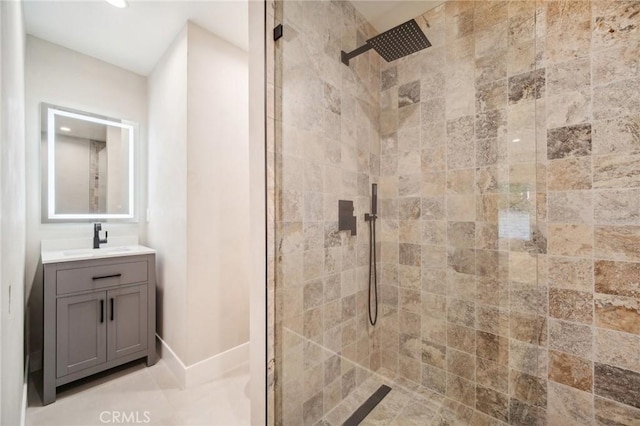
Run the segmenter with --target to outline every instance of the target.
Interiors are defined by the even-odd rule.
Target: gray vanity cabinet
[[[155,254],[53,263],[44,265],[44,310],[43,403],[48,404],[55,401],[56,387],[78,379],[136,359],[146,357],[148,365],[153,365],[156,359],[155,348]]]
[[[56,377],[63,377],[69,374],[106,362],[106,323],[104,319],[105,300],[106,292],[93,293],[64,297],[57,299],[57,308],[56,333],[57,337],[56,364]]]

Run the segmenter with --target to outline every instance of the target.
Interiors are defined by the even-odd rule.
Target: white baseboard
[[[221,376],[226,372],[249,362],[250,348],[250,342],[245,343],[237,346],[226,351],[196,363],[187,367],[187,371],[186,378],[188,387],[196,386],[200,384],[208,382]]]
[[[189,366],[185,365],[175,352],[171,349],[169,345],[158,336],[156,336],[159,344],[159,351],[160,356],[174,375],[183,389],[193,387],[210,381],[220,377],[226,372],[249,362],[250,348],[249,342],[240,345]]]
[[[30,358],[28,354],[25,362],[24,379],[22,399],[21,415],[20,422],[20,426],[25,426],[26,420],[26,413],[28,401],[28,395],[27,397],[28,388],[28,384],[30,367]]]
[[[158,353],[177,380],[181,388],[182,389],[186,388],[186,367],[177,355],[161,337],[156,334],[156,338],[158,343],[157,353]]]

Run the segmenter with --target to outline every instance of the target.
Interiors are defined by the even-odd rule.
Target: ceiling
[[[189,19],[193,22],[244,50],[248,50],[248,4],[248,0],[202,0],[198,1],[184,0],[161,1],[149,0],[128,0],[129,6],[124,9],[115,8],[103,0],[24,0],[24,10],[27,33],[37,37],[146,76],[150,74],[163,54]],[[354,0],[353,5],[379,32],[383,32],[443,3],[443,0],[428,1],[400,0]]]
[[[382,32],[401,24],[420,15],[444,2],[444,0],[439,0],[431,1],[427,0],[421,1],[397,0],[372,0],[356,0],[351,2],[356,9],[360,12],[367,21],[371,23],[378,32]]]
[[[51,42],[85,54],[145,76],[149,75],[158,61],[185,24],[189,20],[244,50],[248,50],[248,0],[202,1],[177,0],[169,1],[129,0],[129,7],[120,10],[101,0],[70,1],[66,0],[25,0],[23,4],[27,33]]]

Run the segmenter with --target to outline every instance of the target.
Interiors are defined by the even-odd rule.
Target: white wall
[[[33,352],[39,350],[42,338],[41,331],[42,314],[41,303],[41,269],[38,264],[40,253],[40,241],[44,239],[73,238],[87,238],[89,243],[94,233],[91,223],[69,224],[41,224],[40,191],[40,103],[44,102],[113,117],[125,119],[139,123],[140,158],[146,158],[147,78],[96,59],[31,36],[26,38],[26,177],[27,235],[26,268],[27,294],[29,299],[32,330],[30,340]],[[144,237],[144,224],[106,224],[103,229],[108,230],[110,236],[134,235]],[[140,208],[144,213],[146,196],[146,182],[140,180],[138,201]],[[140,177],[146,176],[146,162],[138,161]],[[38,356],[32,360],[34,366],[38,367]]]
[[[187,195],[185,190],[187,183],[187,91],[187,33],[184,29],[164,55],[148,79],[149,109],[149,200],[150,220],[147,226],[147,243],[157,250],[157,330],[159,335],[181,358],[186,355],[187,329],[186,305],[187,291]]]
[[[24,310],[25,220],[25,125],[24,108],[25,104],[24,89],[24,28],[21,2],[13,1],[1,1],[0,7],[0,195],[0,330],[0,425],[16,425],[20,423],[24,380]]]
[[[188,104],[187,185],[188,229],[188,350],[187,363],[192,364],[249,341],[249,161],[248,138],[248,57],[247,53],[194,24],[188,24],[188,78],[187,82]]]
[[[149,171],[149,203],[151,218],[148,228],[148,241],[159,253],[158,281],[161,292],[158,306],[161,322],[160,335],[187,368],[249,341],[248,279],[249,269],[249,242],[248,85],[247,53],[189,22],[149,78]]]

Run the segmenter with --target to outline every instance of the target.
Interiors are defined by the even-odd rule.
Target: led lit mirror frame
[[[41,114],[46,114],[47,148],[47,186],[42,189],[47,191],[46,202],[46,217],[43,216],[43,221],[48,222],[62,221],[67,222],[115,219],[129,221],[135,221],[135,140],[137,133],[137,124],[123,120],[109,118],[90,113],[73,110],[49,104],[41,103]],[[128,130],[128,211],[124,213],[72,213],[56,212],[56,195],[55,191],[56,179],[55,155],[56,151],[56,116],[66,117],[119,128]]]

